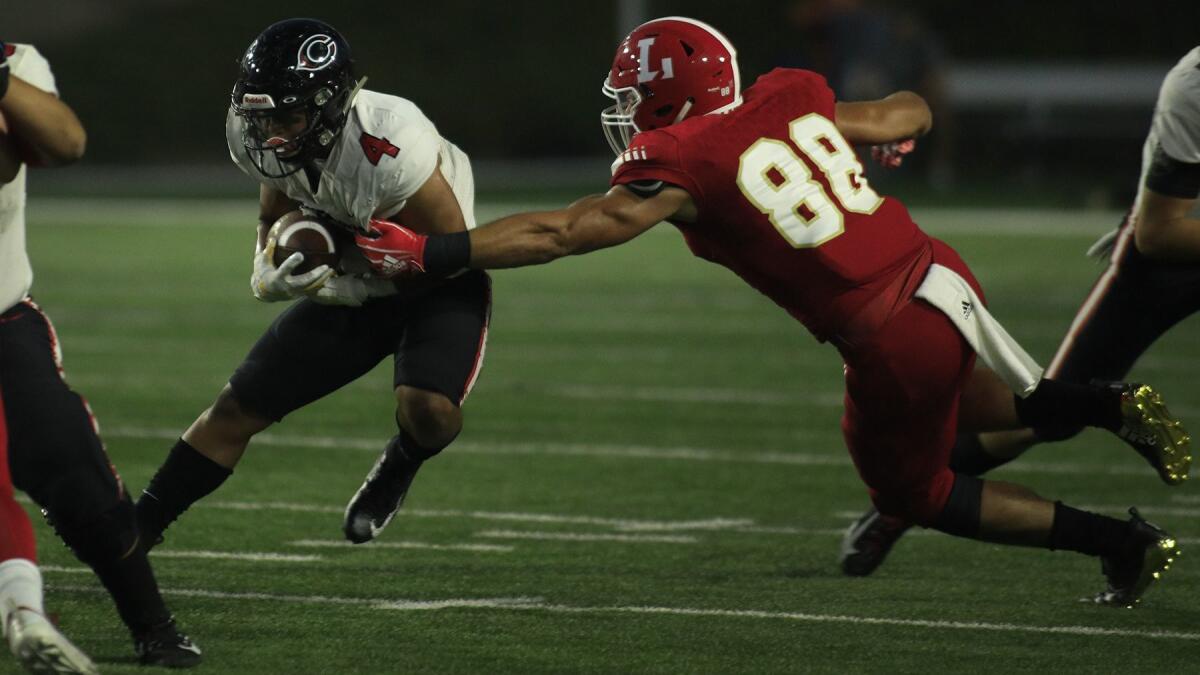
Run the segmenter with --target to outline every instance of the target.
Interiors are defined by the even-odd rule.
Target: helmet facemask
[[[637,26],[619,45],[602,91],[616,103],[602,112],[602,123],[609,145],[619,154],[625,151],[635,134],[679,124],[692,117],[724,113],[734,109],[741,103],[740,80],[734,48],[724,36],[707,24],[685,17],[662,17]]]
[[[334,140],[344,126],[355,95],[367,78],[362,78],[353,88],[336,95],[327,87],[318,88],[307,101],[296,103],[284,99],[285,107],[277,107],[269,95],[244,94],[240,102],[235,99],[233,111],[243,119],[242,141],[252,163],[265,177],[282,178],[296,173],[309,161],[327,156]],[[304,125],[298,133],[289,133],[285,136],[276,134],[278,129],[296,125],[298,115],[302,117]]]
[[[602,89],[603,93],[614,101],[613,105],[604,109],[601,114],[601,120],[606,139],[611,148],[618,155],[626,150],[634,134],[640,132],[633,118],[642,100],[642,96],[636,87],[629,87],[614,89],[606,76]]]

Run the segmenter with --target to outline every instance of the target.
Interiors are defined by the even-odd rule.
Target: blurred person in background
[[[845,364],[846,388],[842,432],[851,457],[878,510],[956,536],[994,543],[1073,551],[1101,559],[1108,587],[1093,597],[1098,605],[1132,607],[1178,554],[1177,540],[1131,511],[1126,521],[1052,502],[1017,484],[983,480],[955,469],[950,456],[956,429],[1014,429],[1052,420],[1102,427],[1120,435],[1162,473],[1182,480],[1191,465],[1182,431],[1150,387],[1081,385],[1050,380],[987,311],[978,282],[953,248],[921,231],[900,201],[878,194],[869,184],[851,144],[884,146],[878,158],[894,165],[898,146],[931,130],[931,110],[917,94],[903,91],[872,101],[839,102],[819,73],[777,67],[743,92],[734,47],[712,26],[684,17],[667,17],[640,25],[619,45],[603,91],[616,102],[600,116],[615,153],[609,192],[582,198],[563,210],[514,214],[467,232],[422,236],[395,222],[373,220],[371,233],[356,235],[357,243],[380,274],[450,274],[463,268],[488,269],[534,265],[625,243],[665,220],[678,228],[695,255],[728,268],[799,321],[820,341],[835,345]],[[977,354],[989,367],[975,367]]]
[[[68,165],[83,156],[87,135],[72,109],[60,100],[49,62],[31,45],[0,43],[0,206],[0,587],[0,618],[11,649],[24,666],[34,672],[96,673],[95,665],[46,619],[31,521],[14,498],[14,486],[32,497],[73,552],[94,570],[114,600],[121,618],[131,632],[140,663],[184,668],[200,662],[200,651],[178,629],[163,601],[137,530],[133,505],[104,448],[88,403],[65,382],[59,342],[48,317],[29,295],[33,277],[25,247],[26,167]]]
[[[1047,377],[1070,382],[1113,381],[1123,379],[1137,361],[1159,337],[1180,321],[1200,310],[1200,46],[1187,53],[1167,74],[1161,86],[1148,135],[1143,146],[1141,172],[1134,203],[1120,226],[1097,242],[1088,253],[1109,261],[1080,308],[1047,370]],[[1008,463],[1039,442],[1069,440],[1082,430],[1078,425],[1049,424],[1017,431],[959,435],[952,453],[961,469],[976,476]],[[868,575],[881,564],[895,543],[911,525],[910,521],[882,516],[872,508],[847,531],[842,552],[843,571],[852,575]]]
[[[780,66],[812,70],[823,74],[837,99],[852,101],[879,99],[895,91],[912,90],[925,99],[938,123],[937,132],[924,140],[923,152],[915,158],[915,165],[925,172],[931,185],[940,190],[948,189],[953,179],[951,151],[954,135],[954,118],[947,100],[946,66],[947,56],[940,39],[911,11],[886,8],[870,0],[792,0],[784,5],[784,18],[794,32],[788,48],[779,58]],[[868,176],[877,183],[886,180],[886,172],[868,170]]]

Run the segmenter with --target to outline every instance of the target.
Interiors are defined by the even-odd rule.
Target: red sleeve
[[[696,199],[700,199],[702,195],[699,184],[683,166],[677,140],[671,135],[662,131],[649,131],[636,134],[631,141],[628,149],[619,155],[612,165],[611,186],[621,185],[636,181],[661,181],[683,188]]]
[[[770,95],[784,89],[790,94],[803,100],[815,111],[832,120],[836,96],[828,85],[825,77],[813,71],[789,68],[776,68],[757,79],[755,86],[760,88],[762,94]]]

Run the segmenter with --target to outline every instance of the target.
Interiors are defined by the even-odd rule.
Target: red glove
[[[414,232],[398,224],[386,220],[370,219],[369,235],[358,231],[355,236],[357,245],[378,276],[390,278],[407,273],[425,272],[424,253],[428,237]]]
[[[903,160],[903,156],[912,152],[915,148],[915,140],[910,139],[902,141],[894,142],[881,145],[872,146],[871,153],[874,160],[886,168],[896,168],[900,166]]]

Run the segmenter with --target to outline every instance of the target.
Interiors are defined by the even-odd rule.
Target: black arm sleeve
[[[432,275],[447,275],[467,267],[470,261],[470,241],[469,231],[429,236],[424,251],[424,260],[426,272]]]
[[[652,197],[660,193],[664,188],[676,186],[660,180],[635,180],[630,182],[620,184],[624,187],[628,189],[637,196],[643,198],[647,198]]]
[[[1182,162],[1171,157],[1160,146],[1155,148],[1153,158],[1145,180],[1146,187],[1165,196],[1186,199],[1193,199],[1200,196],[1200,164]]]

